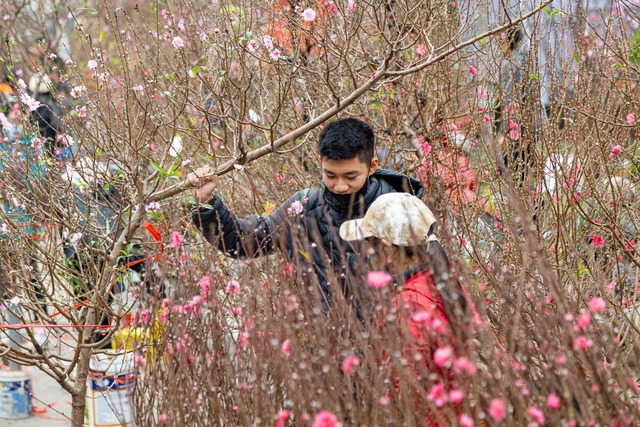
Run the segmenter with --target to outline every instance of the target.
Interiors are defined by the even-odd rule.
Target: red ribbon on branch
[[[162,238],[160,233],[150,222],[144,221],[142,226],[148,231],[156,242],[160,244],[160,249],[158,253],[149,256],[141,259],[130,262],[126,264],[121,268],[125,269],[138,264],[150,259],[155,258],[155,262],[159,262],[163,254],[165,248],[162,242]]]

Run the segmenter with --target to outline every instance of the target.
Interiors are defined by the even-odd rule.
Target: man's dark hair
[[[358,157],[364,164],[370,164],[374,156],[374,150],[375,140],[374,133],[371,127],[363,121],[352,118],[345,118],[330,123],[324,128],[319,137],[319,150],[321,157],[331,160],[346,160]]]

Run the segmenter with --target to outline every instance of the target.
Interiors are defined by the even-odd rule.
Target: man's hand
[[[213,169],[209,166],[204,166],[197,169],[193,172],[188,174],[187,178],[192,187],[191,192],[197,203],[206,203],[210,201],[213,192],[217,187],[220,178],[214,174]]]

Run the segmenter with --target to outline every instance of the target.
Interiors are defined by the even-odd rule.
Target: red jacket
[[[416,349],[424,354],[426,363],[430,363],[432,359],[432,351],[441,346],[451,343],[453,339],[449,325],[449,321],[445,312],[443,303],[431,274],[426,270],[421,270],[408,277],[394,300],[394,304],[405,307],[409,316],[407,321]]]

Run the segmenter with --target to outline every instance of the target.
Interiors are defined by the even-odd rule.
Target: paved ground
[[[8,420],[0,419],[0,426],[7,427],[56,427],[69,426],[70,422],[67,417],[71,414],[70,395],[64,390],[52,379],[47,375],[34,368],[25,368],[26,373],[30,375],[33,391],[33,404],[37,413],[33,416],[29,418],[16,420]],[[47,409],[47,405],[53,406]]]

